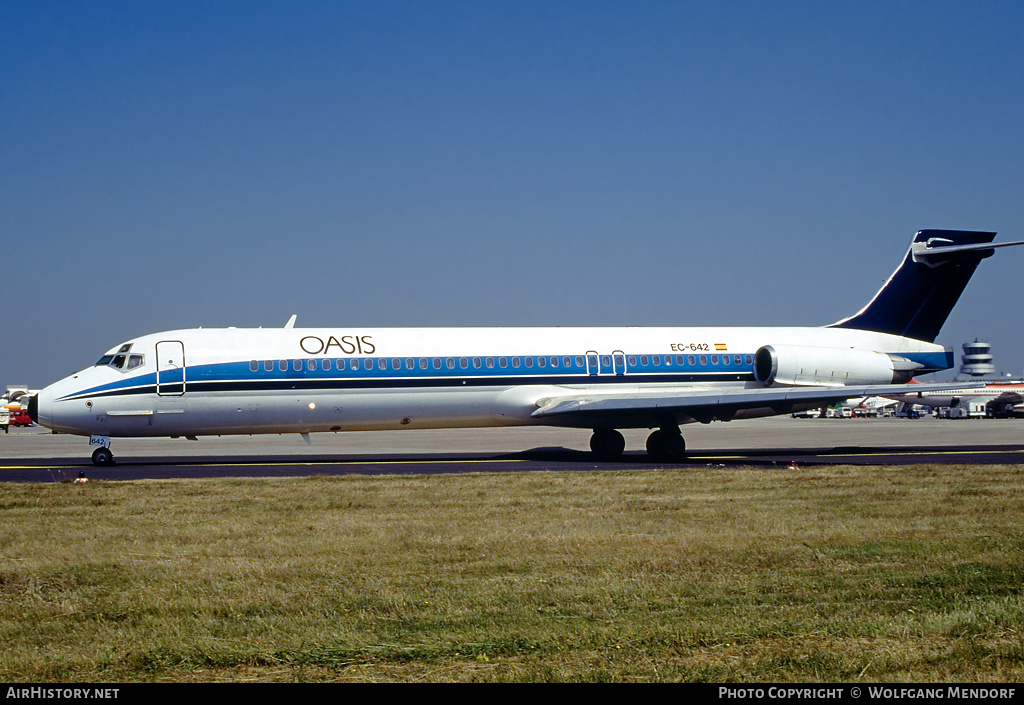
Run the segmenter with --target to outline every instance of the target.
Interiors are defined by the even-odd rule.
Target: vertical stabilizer
[[[986,247],[995,237],[995,232],[936,230],[921,230],[915,236],[903,262],[872,300],[859,312],[830,326],[888,333],[933,342],[981,260],[992,255],[996,246]]]

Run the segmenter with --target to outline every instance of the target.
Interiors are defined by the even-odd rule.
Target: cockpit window
[[[107,354],[100,358],[95,364],[95,366],[107,366],[121,370],[130,370],[142,366],[145,360],[145,356],[141,354],[127,354],[133,344],[126,344],[120,348],[117,354]]]

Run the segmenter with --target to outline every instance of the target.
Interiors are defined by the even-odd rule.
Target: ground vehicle
[[[27,412],[27,409],[21,408],[10,411],[10,425],[17,426],[30,426],[34,424]]]
[[[0,426],[6,434],[11,426],[30,426],[34,423],[29,416],[26,402],[35,391],[31,390],[26,386],[19,385],[7,387],[6,391],[0,398]]]

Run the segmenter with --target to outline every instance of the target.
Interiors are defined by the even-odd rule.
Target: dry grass
[[[0,484],[0,679],[7,681],[846,681],[1018,681],[1023,675],[1024,490],[1019,466],[834,467],[800,470],[725,468],[627,472],[543,473],[24,485]]]

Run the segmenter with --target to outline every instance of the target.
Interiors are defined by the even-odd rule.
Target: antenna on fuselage
[[[284,326],[285,329],[289,329],[293,328],[297,318],[297,314],[293,314]]]

